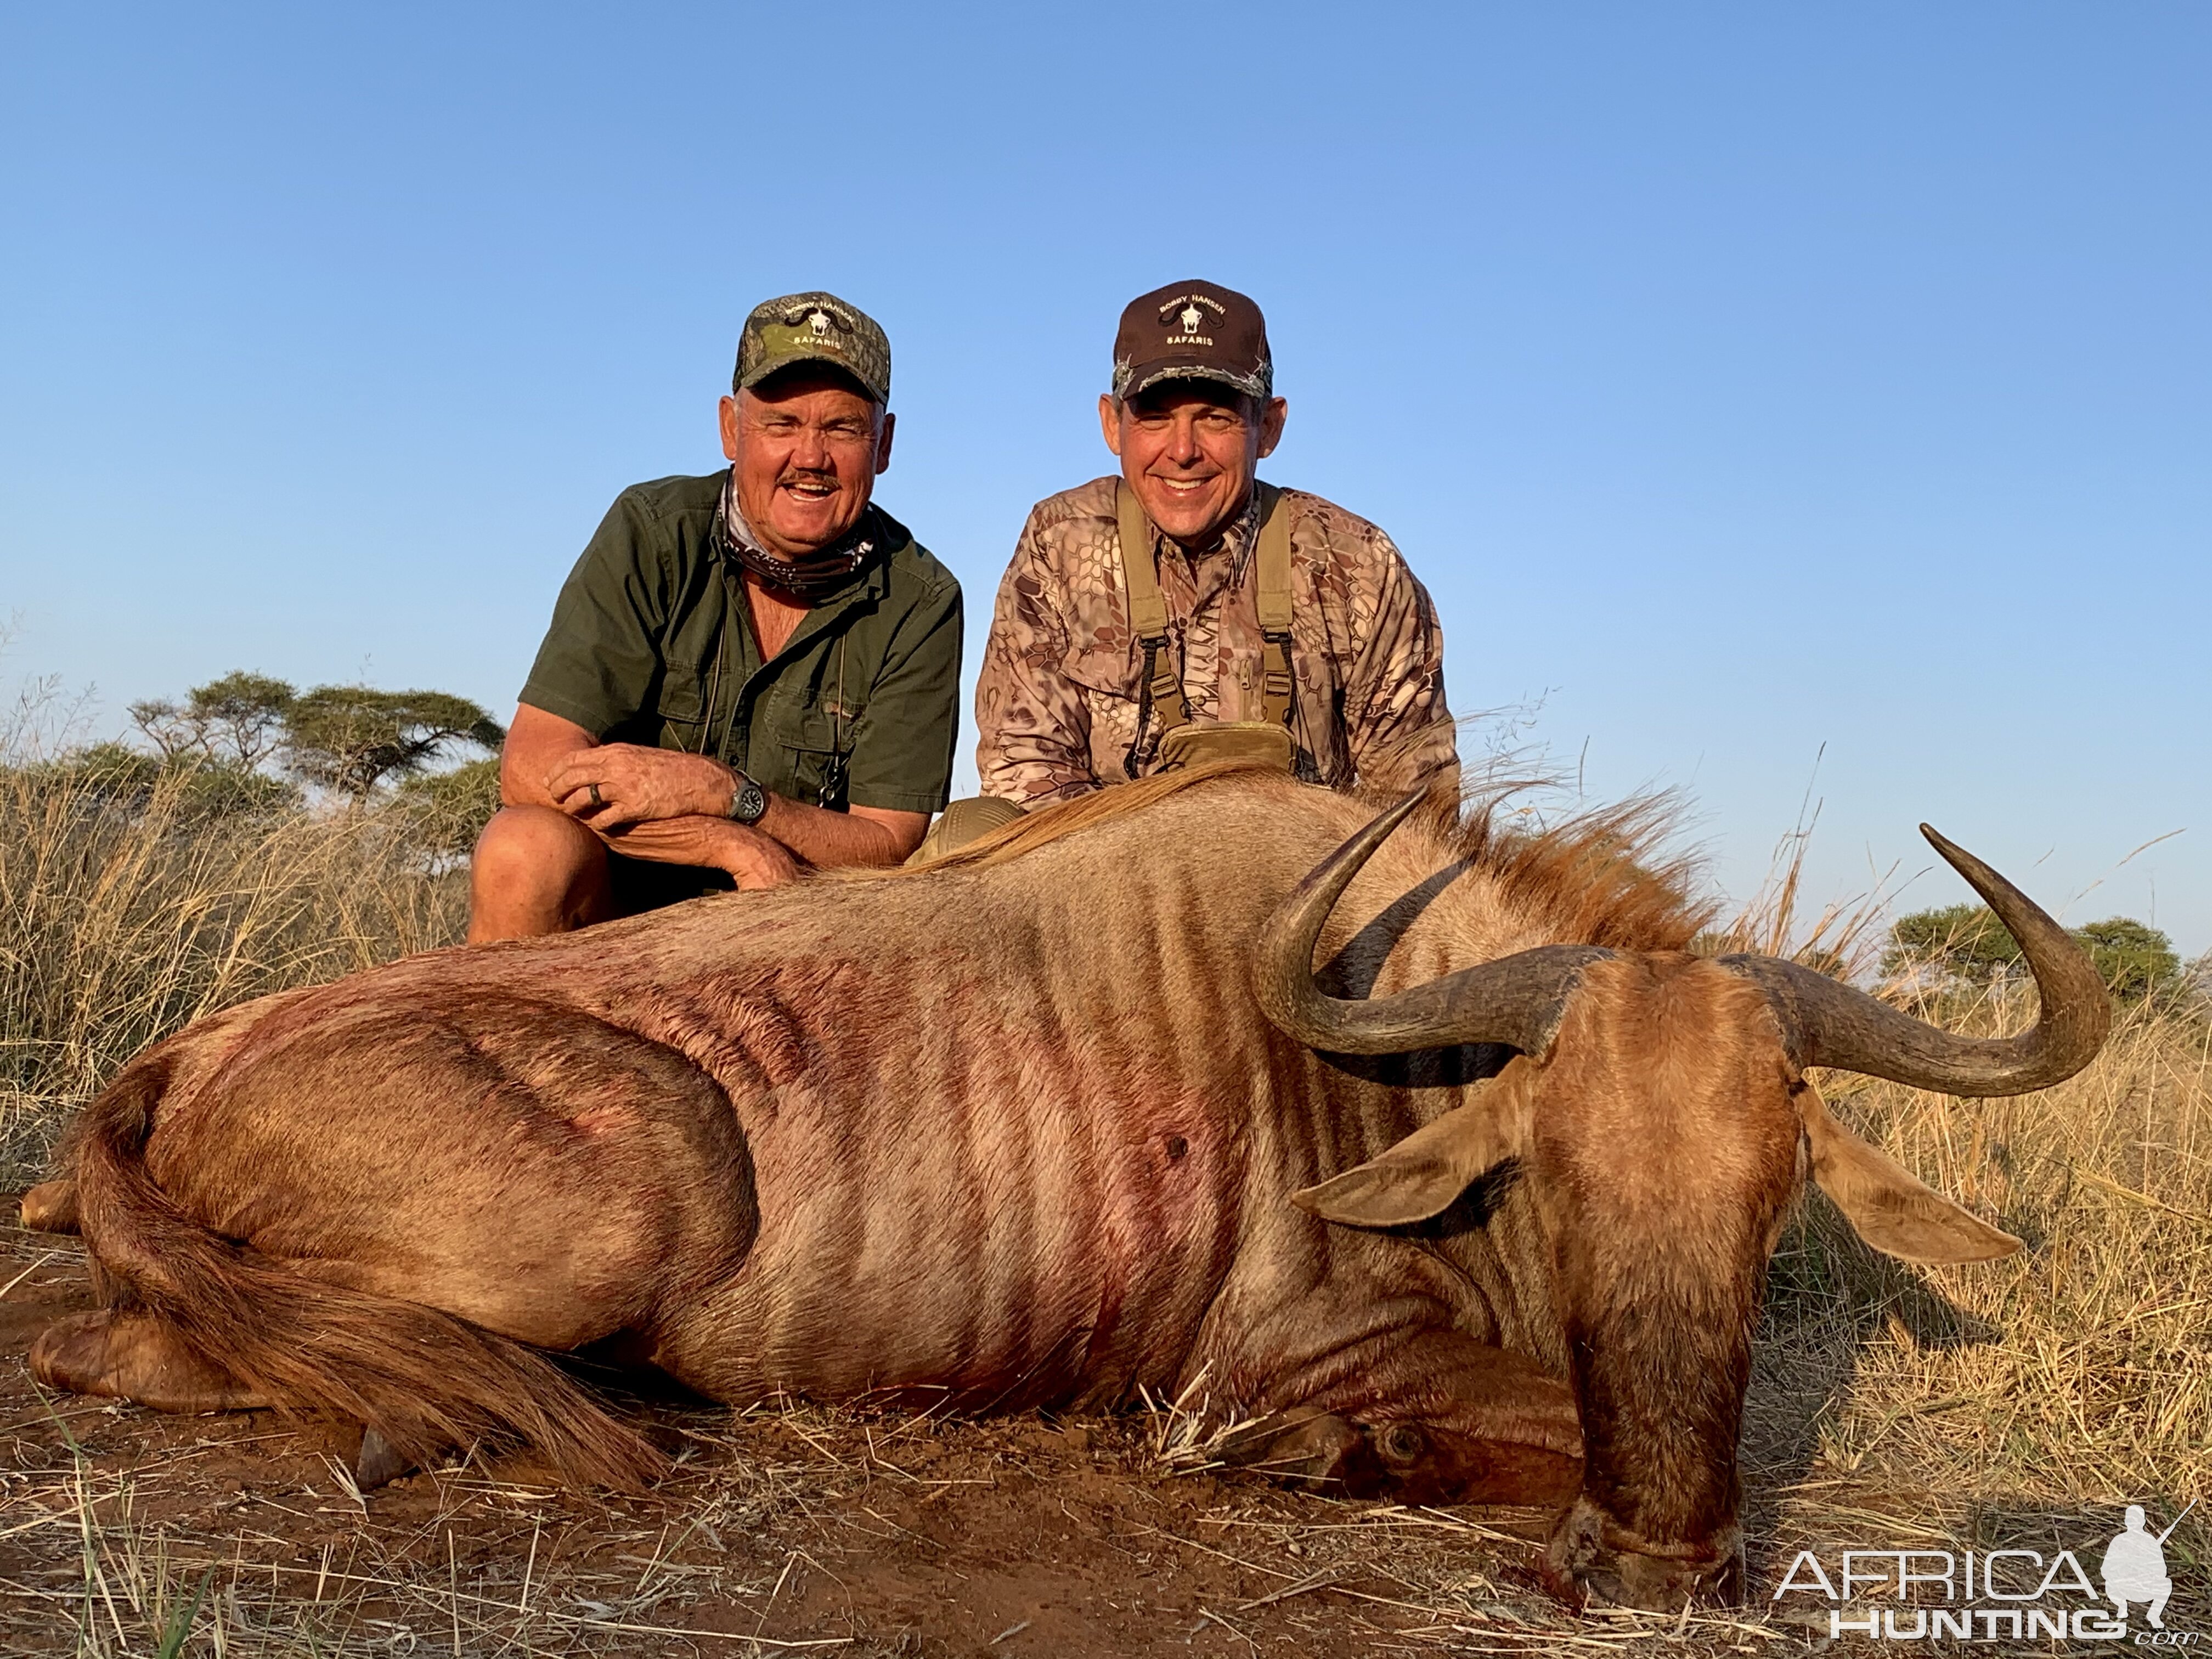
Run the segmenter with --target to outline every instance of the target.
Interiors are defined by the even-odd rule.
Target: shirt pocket
[[[1133,702],[1137,694],[1141,663],[1141,650],[1133,645],[1117,649],[1091,646],[1072,647],[1062,659],[1061,672],[1068,681],[1084,689],[1091,704]]]
[[[659,724],[657,742],[660,748],[700,753],[707,749],[707,711],[701,686],[696,679],[671,674],[664,681],[654,708]]]
[[[846,811],[850,728],[848,721],[842,745],[837,726],[824,710],[811,708],[780,735],[792,797],[803,804]]]

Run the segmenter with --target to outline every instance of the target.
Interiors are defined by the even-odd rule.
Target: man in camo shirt
[[[1260,622],[1255,551],[1273,491],[1255,483],[1255,466],[1279,441],[1287,404],[1274,395],[1263,316],[1251,299],[1213,283],[1175,283],[1133,301],[1121,318],[1111,392],[1099,399],[1103,434],[1141,512],[1166,621],[1166,648],[1194,723],[1256,722],[1262,717],[1267,649]],[[1000,589],[975,698],[982,794],[1025,807],[1145,775],[1162,764],[1161,730],[1180,713],[1155,708],[1132,611],[1117,508],[1118,479],[1107,476],[1047,499],[1033,509]],[[1276,510],[1288,515],[1291,692],[1285,714],[1297,775],[1338,788],[1362,782],[1399,790],[1457,768],[1454,730],[1443,691],[1441,629],[1430,597],[1381,529],[1317,495],[1286,489]]]

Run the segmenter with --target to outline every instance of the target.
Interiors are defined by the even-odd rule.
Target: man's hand
[[[501,758],[501,794],[504,805],[552,807],[592,830],[610,845],[639,857],[731,869],[745,885],[772,885],[806,863],[818,868],[895,864],[912,853],[927,826],[927,812],[858,805],[837,812],[769,793],[767,811],[751,838],[669,841],[705,850],[709,856],[643,850],[663,839],[642,832],[686,817],[715,820],[734,830],[747,828],[726,820],[737,779],[730,767],[707,757],[625,744],[599,744],[584,727],[526,703],[518,708]],[[738,860],[743,870],[724,862],[723,854]]]
[[[599,831],[609,848],[629,857],[648,861],[721,869],[732,874],[739,890],[752,890],[778,886],[796,878],[800,867],[790,851],[780,842],[754,829],[718,816],[689,814],[639,822],[624,828]]]
[[[611,744],[571,751],[559,757],[546,777],[546,789],[555,805],[602,835],[648,823],[661,823],[690,816],[726,818],[737,779],[730,768],[712,757],[629,744]],[[662,861],[699,863],[706,860],[672,859]]]

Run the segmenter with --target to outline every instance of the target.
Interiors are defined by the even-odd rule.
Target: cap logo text
[[[1170,346],[1212,347],[1215,342],[1210,335],[1199,332],[1210,321],[1205,313],[1210,309],[1217,318],[1225,317],[1225,309],[1218,301],[1204,294],[1194,293],[1170,300],[1159,308],[1159,323],[1170,331],[1165,343]]]

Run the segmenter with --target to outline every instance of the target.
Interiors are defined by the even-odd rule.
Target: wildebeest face
[[[1506,1043],[1521,1055],[1460,1105],[1370,1160],[1294,1195],[1298,1205],[1340,1225],[1389,1228],[1437,1217],[1485,1173],[1513,1158],[1543,1238],[1585,1447],[1583,1489],[1554,1529],[1549,1559],[1561,1583],[1637,1605],[1679,1607],[1686,1596],[1731,1596],[1741,1584],[1735,1449],[1765,1268],[1808,1170],[1871,1246],[1915,1263],[1966,1262],[2010,1255],[2021,1241],[1975,1218],[1835,1121],[1804,1075],[1815,1064],[1972,1096],[2019,1092],[2062,1080],[2094,1055],[2110,1024],[2109,1001],[2084,953],[2051,919],[1988,867],[1927,831],[2019,940],[2041,989],[2043,1011],[2034,1031],[2000,1042],[1960,1038],[1923,1024],[1842,983],[1775,959],[1550,945],[1471,967],[1392,996],[1358,1001],[1325,995],[1311,973],[1311,951],[1331,907],[1417,797],[1383,814],[1305,879],[1264,930],[1255,993],[1279,1029],[1327,1053],[1387,1054],[1456,1043]]]

